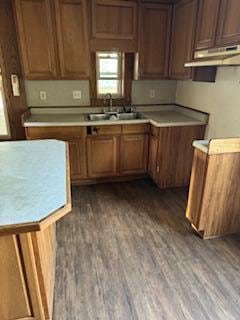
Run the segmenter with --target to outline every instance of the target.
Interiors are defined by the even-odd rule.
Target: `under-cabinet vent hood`
[[[226,65],[233,66],[240,65],[240,45],[235,45],[237,46],[231,46],[212,49],[207,50],[195,51],[194,58],[194,60],[190,62],[185,63],[185,67],[191,67],[212,66],[228,66]]]

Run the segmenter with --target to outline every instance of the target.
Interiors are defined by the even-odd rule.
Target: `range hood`
[[[217,48],[207,50],[195,51],[194,56],[194,60],[190,62],[185,63],[185,67],[191,67],[212,66],[233,66],[240,65],[240,45],[235,45],[237,46],[232,46]]]

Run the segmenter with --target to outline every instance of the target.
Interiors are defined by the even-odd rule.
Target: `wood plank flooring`
[[[57,226],[57,239],[58,243],[54,314],[54,320],[199,320],[240,320],[240,235],[230,236],[224,238],[204,241],[195,234],[184,216],[188,192],[184,189],[159,190],[150,180],[139,180],[141,181],[73,187],[73,212],[60,221]]]

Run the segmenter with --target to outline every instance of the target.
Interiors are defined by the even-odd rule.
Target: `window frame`
[[[7,133],[2,135],[0,131],[0,140],[6,140],[11,138],[10,129],[9,118],[8,116],[6,103],[5,92],[3,82],[4,81],[3,78],[1,67],[0,68],[0,92],[3,104],[3,112],[6,128]]]
[[[112,96],[115,99],[120,99],[124,98],[124,83],[125,77],[124,79],[125,71],[125,55],[123,52],[113,51],[97,51],[96,54],[96,92],[97,98],[102,99],[105,95],[107,93],[100,93],[99,90],[99,81],[102,80],[110,80],[119,81],[118,88],[118,93],[113,93]],[[114,59],[116,58],[106,57],[100,57],[101,54],[113,54],[113,53],[118,55],[118,74],[117,78],[115,77],[104,77],[100,75],[100,59]]]

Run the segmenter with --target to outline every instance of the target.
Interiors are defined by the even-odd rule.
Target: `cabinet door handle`
[[[92,133],[98,134],[100,129],[101,128],[93,127],[92,131],[94,132]]]

